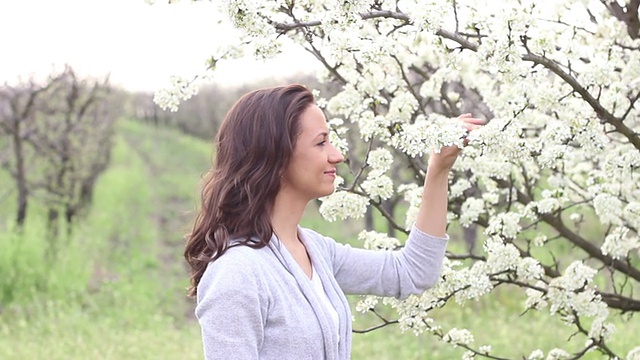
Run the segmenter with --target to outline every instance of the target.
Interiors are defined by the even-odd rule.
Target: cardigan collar
[[[323,284],[327,296],[339,315],[339,327],[340,341],[338,345],[339,355],[339,359],[350,359],[352,336],[352,317],[349,304],[345,295],[336,280],[333,274],[333,268],[330,264],[330,259],[324,258],[316,239],[311,238],[304,229],[298,226],[299,237],[310,256],[313,265]]]
[[[311,239],[307,239],[305,232],[299,226],[298,231],[299,237],[306,249],[312,264],[324,286],[329,299],[339,315],[339,329],[335,329],[335,325],[325,307],[320,300],[310,280],[290,253],[274,233],[269,242],[269,247],[279,261],[294,278],[300,290],[312,308],[321,328],[325,351],[324,358],[328,360],[336,360],[349,358],[351,338],[351,318],[349,306],[336,281],[318,249]],[[338,330],[340,335],[340,344],[335,343],[335,334]]]

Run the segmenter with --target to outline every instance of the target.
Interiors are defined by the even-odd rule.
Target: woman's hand
[[[453,166],[457,158],[461,151],[460,147],[454,146],[442,147],[439,153],[432,151],[429,160],[429,171],[436,172],[448,172]],[[475,118],[474,119],[470,113],[466,113],[459,116],[456,120],[462,123],[467,130],[467,133],[479,128],[485,124],[485,120]],[[468,141],[465,137],[464,141],[464,145],[467,145]]]

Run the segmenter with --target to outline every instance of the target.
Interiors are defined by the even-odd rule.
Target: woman
[[[216,143],[216,159],[202,189],[202,208],[186,247],[185,256],[191,268],[191,296],[197,296],[196,315],[201,326],[206,359],[349,359],[351,344],[351,313],[344,293],[402,297],[423,292],[438,280],[446,246],[447,176],[459,152],[455,147],[445,148],[438,154],[432,154],[425,181],[423,200],[417,219],[404,248],[395,252],[380,252],[351,248],[298,225],[308,201],[333,193],[337,165],[345,159],[329,141],[329,130],[323,113],[314,102],[311,92],[300,84],[253,91],[243,96],[228,113],[218,133]],[[466,116],[460,118],[470,131],[483,122]]]

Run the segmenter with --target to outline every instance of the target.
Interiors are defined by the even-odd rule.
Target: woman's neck
[[[294,244],[298,242],[297,229],[305,209],[307,202],[286,195],[286,193],[280,192],[275,199],[273,208],[271,214],[271,223],[276,236],[285,244]]]

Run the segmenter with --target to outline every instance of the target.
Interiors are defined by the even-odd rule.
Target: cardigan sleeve
[[[266,320],[267,307],[261,296],[263,292],[256,277],[245,271],[240,271],[237,264],[231,264],[224,256],[209,265],[198,286],[197,294],[198,300],[195,312],[201,327],[205,359],[210,360],[219,359],[242,360],[259,358],[259,351],[262,346],[264,335],[264,324]]]
[[[439,278],[448,238],[435,237],[425,233],[413,226],[405,245],[401,250],[393,251],[379,251],[362,249],[339,243],[330,238],[315,234],[322,239],[323,247],[333,268],[333,273],[339,285],[346,294],[365,294],[383,296],[390,296],[403,299],[412,294],[418,294],[433,286]]]

